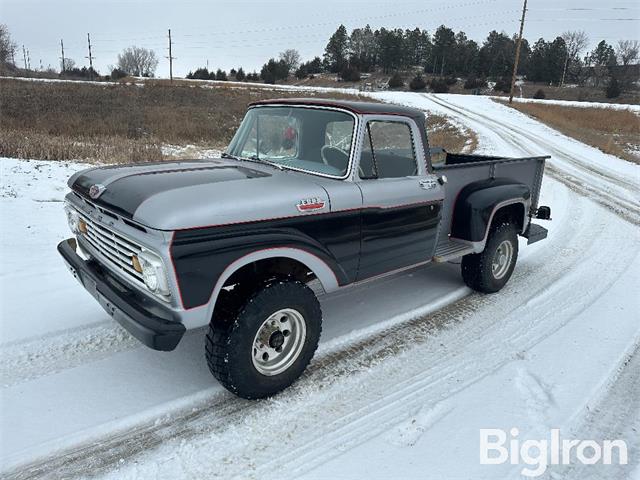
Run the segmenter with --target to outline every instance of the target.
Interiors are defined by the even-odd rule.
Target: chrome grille
[[[133,266],[132,260],[132,256],[139,254],[142,249],[141,246],[103,226],[95,222],[89,217],[79,212],[82,219],[86,222],[87,228],[87,234],[81,234],[81,238],[85,239],[111,266],[117,269],[141,284],[144,284],[143,278],[142,274],[136,271]]]

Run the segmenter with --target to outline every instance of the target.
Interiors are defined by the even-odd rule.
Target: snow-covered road
[[[629,444],[629,467],[550,467],[547,473],[558,476],[620,478],[638,468],[640,415],[639,398],[640,292],[640,178],[638,167],[571,140],[511,109],[481,97],[380,92],[376,97],[448,115],[478,133],[481,152],[516,156],[548,153],[552,155],[540,202],[553,207],[549,238],[529,247],[523,245],[514,275],[504,291],[490,297],[471,293],[460,281],[457,265],[437,265],[340,292],[321,299],[326,318],[321,349],[306,375],[292,388],[270,401],[250,402],[235,398],[219,387],[205,368],[202,331],[192,332],[174,353],[157,353],[140,346],[110,320],[75,283],[56,256],[55,243],[67,234],[60,201],[64,191],[64,178],[79,166],[0,159],[2,170],[2,346],[2,415],[0,419],[2,469],[8,478],[105,476],[109,478],[351,478],[518,478],[522,465],[479,465],[479,429],[518,427],[521,440],[547,438],[551,428],[560,428],[565,438],[623,438]]]

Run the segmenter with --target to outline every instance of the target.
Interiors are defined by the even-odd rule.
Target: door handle
[[[431,179],[424,179],[419,181],[419,184],[422,189],[429,190],[437,187],[437,185],[438,185],[436,181]]]

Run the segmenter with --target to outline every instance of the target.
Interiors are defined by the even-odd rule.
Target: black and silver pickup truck
[[[205,355],[212,374],[230,391],[247,399],[271,396],[296,381],[310,361],[320,339],[322,312],[314,291],[330,292],[424,264],[461,259],[462,280],[472,289],[487,293],[498,292],[512,276],[518,254],[518,234],[532,243],[546,237],[547,230],[531,222],[531,218],[550,219],[550,208],[537,206],[546,157],[508,158],[445,153],[444,163],[432,165],[423,111],[387,104],[311,99],[282,99],[253,103],[222,158],[100,167],[84,170],[70,177],[65,209],[73,236],[57,246],[72,273],[115,320],[148,347],[167,351],[176,348],[186,330],[207,326]]]

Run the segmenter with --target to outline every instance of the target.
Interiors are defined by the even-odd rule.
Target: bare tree
[[[12,62],[17,47],[15,43],[11,38],[8,28],[5,24],[0,24],[0,65],[6,63]]]
[[[561,86],[564,84],[567,72],[570,68],[572,64],[579,64],[579,57],[582,52],[587,46],[589,42],[589,39],[587,35],[584,31],[566,31],[561,36],[565,43],[566,49],[566,55],[561,82]]]
[[[284,62],[287,67],[289,75],[296,70],[300,63],[300,55],[298,51],[294,49],[287,49],[279,54],[279,59]]]
[[[618,42],[617,55],[619,60],[622,65],[626,66],[632,64],[637,63],[640,53],[640,42],[636,40],[622,40]]]
[[[74,69],[76,65],[76,63],[73,59],[65,57],[64,60],[64,71],[69,71]]]
[[[132,76],[139,76],[152,77],[155,73],[158,64],[158,60],[154,51],[149,49],[135,46],[131,46],[118,55],[117,65],[119,69]]]

